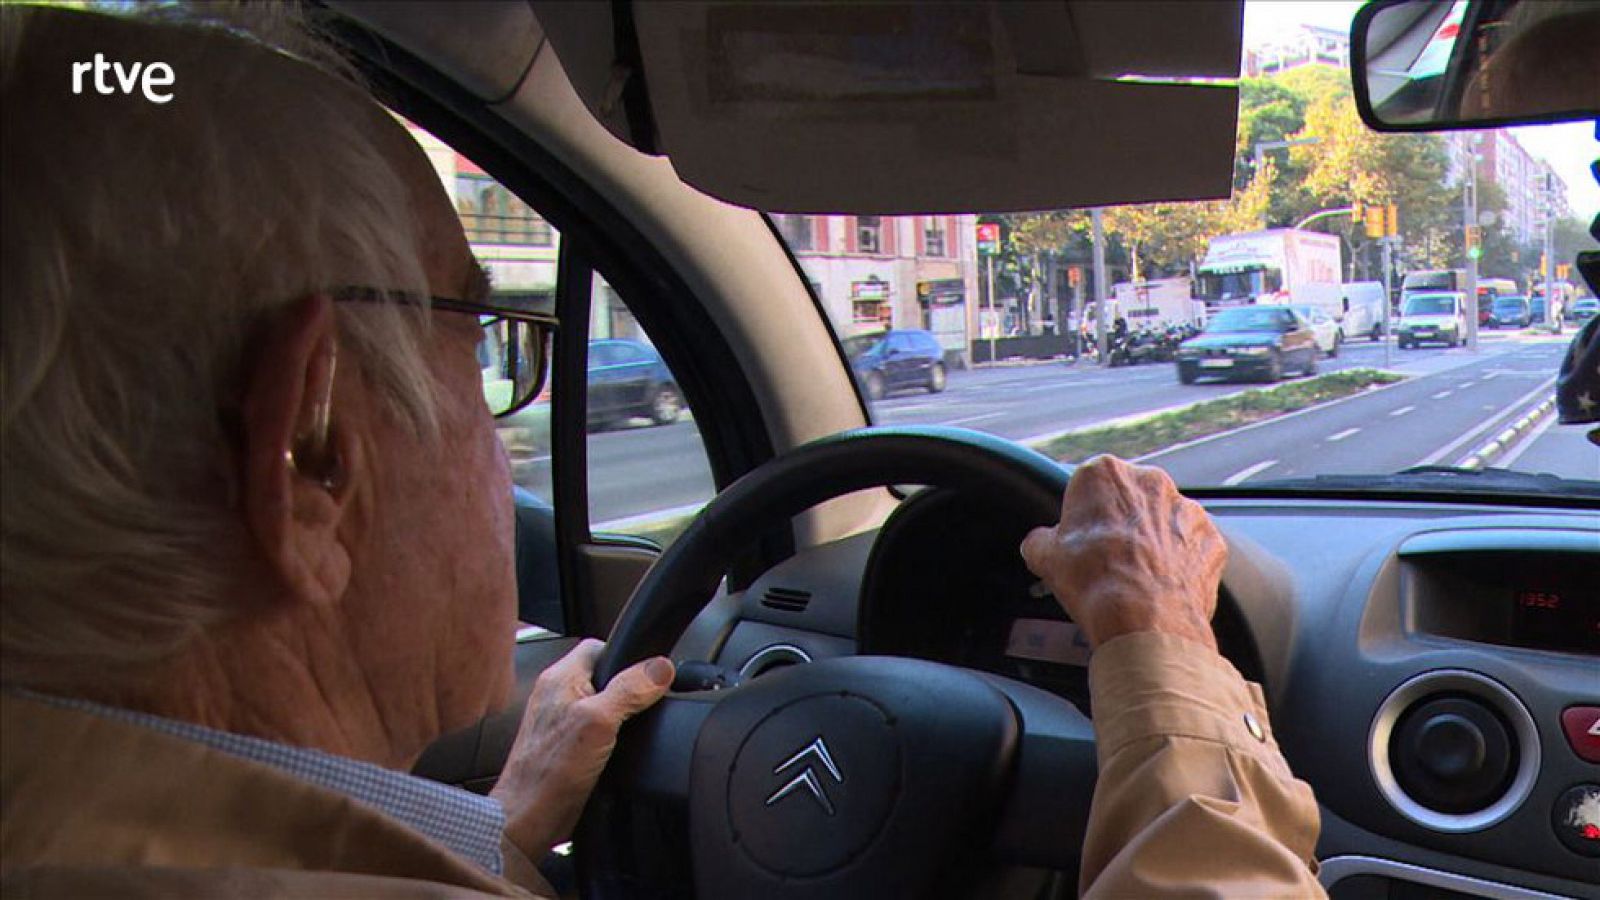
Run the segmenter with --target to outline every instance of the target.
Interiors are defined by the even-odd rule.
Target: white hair
[[[228,22],[158,21],[66,10],[10,7],[0,10],[0,253],[0,472],[0,682],[44,689],[141,669],[176,652],[194,635],[241,612],[238,585],[249,573],[249,534],[239,504],[240,403],[255,341],[265,322],[308,294],[354,283],[427,295],[416,200],[394,159],[378,146],[386,114],[289,23]],[[435,385],[419,341],[428,316],[417,306],[363,304],[338,311],[340,341],[370,387],[424,437],[434,432]],[[138,96],[68,93],[70,62],[113,47],[145,62],[166,61],[177,75],[171,103],[153,104]]]

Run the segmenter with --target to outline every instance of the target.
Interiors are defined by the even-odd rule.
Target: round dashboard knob
[[[1417,803],[1442,813],[1469,813],[1486,808],[1504,794],[1516,762],[1516,749],[1509,730],[1497,714],[1475,697],[1437,695],[1415,704],[1398,722],[1390,745],[1390,758],[1400,787]]]
[[[1470,718],[1454,713],[1443,713],[1430,717],[1420,726],[1417,739],[1418,757],[1421,766],[1438,779],[1449,781],[1469,778],[1483,767],[1487,753],[1486,741],[1482,730]]]

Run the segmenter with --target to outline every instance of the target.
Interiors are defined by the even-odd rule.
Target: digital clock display
[[[1593,653],[1600,649],[1600,594],[1562,578],[1560,583],[1545,583],[1535,587],[1525,585],[1508,590],[1512,604],[1512,642],[1518,645],[1550,650]]]
[[[1523,609],[1559,611],[1564,607],[1562,597],[1558,592],[1543,590],[1521,590],[1516,593],[1515,597],[1517,606]]]

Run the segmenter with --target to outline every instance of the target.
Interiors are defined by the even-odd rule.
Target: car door
[[[630,416],[642,415],[647,410],[653,388],[656,365],[655,355],[643,346],[630,342],[619,342],[613,345],[617,353],[616,374],[616,408],[619,415]]]
[[[1291,310],[1285,310],[1280,315],[1284,333],[1283,337],[1284,355],[1289,364],[1298,367],[1308,367],[1314,362],[1317,352],[1317,339],[1312,325],[1299,314]]]
[[[916,335],[916,342],[918,346],[918,385],[927,384],[932,377],[932,370],[942,359],[942,350],[936,338],[930,333],[924,332]]]
[[[1320,309],[1313,309],[1311,313],[1314,335],[1318,348],[1325,353],[1333,352],[1337,340],[1338,324],[1335,320]]]
[[[887,336],[884,354],[884,368],[886,380],[890,387],[902,387],[915,382],[917,363],[910,342],[910,336],[902,332],[892,332]]]
[[[588,412],[590,419],[601,420],[617,415],[623,406],[620,382],[623,377],[620,346],[611,341],[595,341],[589,343],[589,352],[586,370]]]

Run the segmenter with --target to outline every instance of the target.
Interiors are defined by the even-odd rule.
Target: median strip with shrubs
[[[1076,431],[1040,442],[1034,448],[1058,461],[1076,463],[1101,454],[1112,454],[1128,459],[1142,457],[1176,445],[1273,418],[1403,380],[1404,376],[1368,369],[1355,369],[1199,402],[1189,406],[1134,421]]]
[[[1187,442],[1339,399],[1403,380],[1405,376],[1368,369],[1355,369],[1315,377],[1268,388],[1250,390],[1134,420],[1067,433],[1035,444],[1035,449],[1062,462],[1080,462],[1098,454],[1114,454],[1127,459],[1140,457]],[[697,511],[672,513],[647,521],[630,521],[625,530],[631,536],[648,538],[667,546],[691,523]]]

